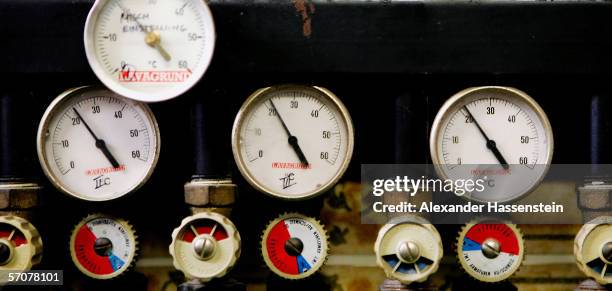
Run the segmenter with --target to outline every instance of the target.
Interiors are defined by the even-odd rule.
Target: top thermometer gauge
[[[434,121],[430,138],[430,148],[433,163],[439,176],[450,179],[484,179],[483,188],[468,194],[466,198],[482,202],[508,202],[517,199],[533,190],[544,177],[552,160],[553,146],[553,137],[551,127],[546,115],[540,106],[527,94],[514,88],[489,86],[465,89],[451,97],[441,108]]]
[[[347,110],[337,97],[328,90],[318,87],[284,85],[261,89],[252,94],[245,102],[235,120],[232,136],[232,146],[234,157],[239,169],[248,182],[257,189],[269,195],[285,199],[305,199],[322,193],[334,185],[346,170],[352,155],[354,134],[351,120]]]
[[[197,83],[209,66],[213,53],[215,41],[215,32],[212,14],[203,0],[97,0],[90,12],[85,25],[84,40],[86,53],[90,66],[101,81],[109,88],[120,95],[144,102],[155,102],[170,99],[181,95]]]

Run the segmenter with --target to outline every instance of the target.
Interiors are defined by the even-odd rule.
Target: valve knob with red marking
[[[296,213],[284,214],[270,222],[264,232],[261,243],[262,254],[266,264],[274,273],[283,278],[290,279],[302,279],[308,277],[316,272],[324,263],[328,254],[328,240],[326,231],[318,221],[312,218]]]
[[[578,233],[575,238],[574,247],[574,252],[578,266],[586,275],[594,279],[599,283],[604,285],[608,284],[612,284],[612,216],[601,216],[585,224]]]
[[[175,229],[172,234],[172,242],[169,247],[169,251],[173,258],[173,263],[176,269],[182,271],[186,277],[204,282],[217,278],[223,277],[235,264],[241,253],[241,239],[239,233],[233,223],[227,218],[220,214],[212,212],[201,212],[185,218],[179,227]]]
[[[17,216],[8,215],[4,216],[0,216],[0,271],[10,270],[11,271],[27,271],[40,262],[42,258],[42,239],[35,227],[25,219]],[[0,282],[5,282],[7,278],[0,276]]]
[[[467,273],[479,281],[488,282],[498,282],[508,278],[517,271],[521,264],[524,256],[524,243],[521,232],[515,225],[493,220],[480,219],[469,223],[464,226],[458,238],[457,247],[458,258],[461,265]]]
[[[109,279],[117,277],[127,271],[134,263],[137,253],[138,247],[137,238],[131,225],[125,220],[118,218],[101,214],[94,214],[88,216],[79,223],[72,232],[70,243],[70,251],[72,260],[75,265],[81,272],[89,277],[96,279]]]

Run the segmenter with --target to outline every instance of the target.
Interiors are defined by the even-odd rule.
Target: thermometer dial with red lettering
[[[97,0],[90,11],[85,25],[84,40],[87,58],[91,67],[100,80],[114,92],[133,99],[148,102],[160,101],[179,96],[197,83],[209,66],[213,53],[215,41],[215,31],[212,15],[205,1],[199,0],[166,0],[162,1],[144,0]]]
[[[352,155],[354,134],[352,122],[347,110],[339,99],[329,90],[319,87],[285,85],[260,89],[254,93],[247,99],[237,115],[233,128],[232,143],[234,157],[239,169],[248,182],[257,189],[269,195],[286,199],[305,199],[322,193],[334,185],[346,170]]]
[[[145,183],[150,176],[158,160],[160,143],[158,126],[154,116],[146,104],[127,99],[101,87],[82,87],[66,91],[56,98],[47,109],[42,119],[38,130],[37,141],[38,156],[45,174],[60,191],[83,200],[102,201],[118,198],[135,190]]]

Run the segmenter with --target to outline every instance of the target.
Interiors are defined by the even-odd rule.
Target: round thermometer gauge
[[[246,101],[238,113],[233,127],[232,142],[233,154],[239,169],[248,182],[258,190],[270,195],[286,199],[305,199],[324,192],[335,184],[345,171],[352,155],[354,134],[351,119],[345,107],[333,93],[323,88],[315,87],[286,85],[261,89],[252,94]]]
[[[107,0],[97,0],[90,12],[85,25],[84,38],[86,53],[90,66],[98,77],[107,87],[123,96],[142,101],[149,102],[161,101],[181,95],[197,83],[209,66],[213,53],[215,41],[215,31],[212,15],[204,0],[135,1]]]
[[[104,201],[114,199],[129,193],[143,185],[151,174],[158,160],[160,143],[157,123],[150,109],[144,104],[120,96],[106,89],[95,87],[82,87],[66,91],[56,98],[47,109],[40,123],[37,138],[38,157],[45,174],[56,187],[63,192],[80,199],[92,201]]]
[[[459,179],[479,178],[485,180],[483,189],[464,195],[470,199],[482,202],[507,202],[517,199],[533,190],[545,176],[551,163],[553,150],[553,134],[548,118],[540,106],[524,92],[510,87],[477,87],[464,90],[451,97],[442,107],[435,118],[430,137],[430,150],[435,169],[440,177],[454,180]]]

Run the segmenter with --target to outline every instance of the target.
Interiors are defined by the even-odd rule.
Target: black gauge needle
[[[307,165],[309,164],[305,156],[298,143],[298,139],[290,133],[290,131],[284,121],[280,115],[279,111],[276,108],[272,100],[270,98],[270,103],[272,107],[272,108],[276,113],[276,115],[281,122],[282,125],[288,136],[288,142],[292,147],[297,155],[299,159],[302,164]]]
[[[464,108],[473,122],[475,124],[486,141],[486,147],[490,150],[491,150],[494,155],[504,169],[507,170],[509,169],[509,166],[507,162],[501,153],[498,149],[494,140],[488,138],[488,137],[484,131],[466,106],[464,106]]]
[[[84,125],[90,134],[91,134],[95,141],[95,146],[102,151],[102,152],[114,168],[118,168],[120,165],[108,149],[104,140],[98,138],[77,110],[73,107],[73,110]]]

